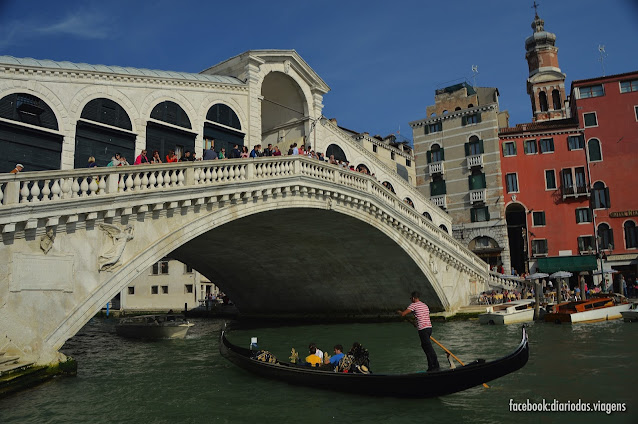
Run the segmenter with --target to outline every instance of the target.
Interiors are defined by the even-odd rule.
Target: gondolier
[[[397,311],[401,316],[405,316],[411,313],[414,313],[417,323],[416,325],[421,342],[422,348],[428,360],[428,367],[427,371],[439,371],[439,366],[438,359],[430,341],[430,337],[432,334],[432,326],[430,318],[429,309],[427,305],[420,301],[420,294],[417,290],[411,293],[410,299],[412,303],[403,311],[399,310]]]

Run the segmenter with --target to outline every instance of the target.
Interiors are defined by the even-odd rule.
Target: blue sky
[[[434,90],[466,79],[472,83],[472,65],[478,65],[477,85],[499,87],[501,109],[510,111],[510,125],[531,121],[531,108],[525,84],[528,73],[523,40],[530,35],[534,13],[529,0],[439,1],[332,1],[312,2],[271,0],[234,2],[226,1],[84,1],[0,0],[0,55],[192,72],[197,72],[249,49],[295,49],[332,89],[324,98],[324,114],[350,129],[384,135],[401,130],[402,135],[413,138],[408,122],[424,118],[426,106],[434,103]],[[539,14],[545,21],[545,29],[556,34],[561,70],[567,74],[567,88],[572,80],[602,76],[598,45],[606,45],[605,71],[607,75],[638,70],[638,0],[539,0]]]

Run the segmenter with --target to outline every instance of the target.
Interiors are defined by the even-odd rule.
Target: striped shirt
[[[425,328],[431,328],[432,326],[430,319],[429,309],[427,305],[420,301],[411,304],[406,308],[410,310],[414,313],[417,321],[417,329],[421,330]]]

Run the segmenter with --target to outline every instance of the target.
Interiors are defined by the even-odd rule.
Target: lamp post
[[[320,117],[313,120],[312,125],[310,131],[313,132],[313,150],[317,155],[316,148],[316,125],[318,121],[322,121],[321,122],[323,126],[325,123],[326,118],[322,115]]]

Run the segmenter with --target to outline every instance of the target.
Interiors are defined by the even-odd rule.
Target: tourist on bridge
[[[216,160],[218,157],[217,153],[214,149],[214,140],[211,140],[211,144],[209,149],[205,149],[203,153],[203,160]]]
[[[437,356],[430,341],[430,337],[432,333],[432,325],[431,323],[429,309],[427,305],[420,301],[420,294],[417,290],[411,293],[410,299],[412,303],[403,311],[397,311],[401,316],[405,316],[410,313],[414,313],[417,322],[416,326],[421,342],[422,348],[427,358],[428,363],[428,367],[427,371],[434,371],[439,370],[439,365]]]
[[[120,153],[115,153],[111,160],[107,165],[107,167],[116,166],[120,166],[121,162],[120,161],[121,157]]]
[[[272,156],[281,156],[282,154],[278,146],[275,146],[273,151]]]
[[[23,165],[18,163],[15,168],[11,171],[9,172],[12,174],[16,174],[20,172],[24,169],[24,167]]]
[[[180,162],[194,161],[196,160],[195,156],[191,154],[190,150],[186,150],[184,153],[184,155],[180,158]]]
[[[241,152],[239,149],[239,148],[238,144],[235,144],[229,155],[229,158],[232,159],[241,158]]]
[[[166,163],[171,163],[178,162],[178,159],[173,149],[170,149],[168,155],[166,155]]]
[[[152,164],[162,163],[158,150],[154,150],[152,155],[151,162]]]
[[[272,144],[269,143],[266,149],[264,149],[263,156],[273,156],[273,151]]]
[[[249,152],[247,146],[243,146],[242,149],[240,156],[240,158],[248,158],[249,156]]]
[[[94,156],[90,156],[88,159],[88,163],[87,167],[90,168],[97,167],[97,164]]]
[[[134,165],[147,164],[149,163],[149,161],[147,157],[147,151],[145,148],[136,158],[134,162]]]

